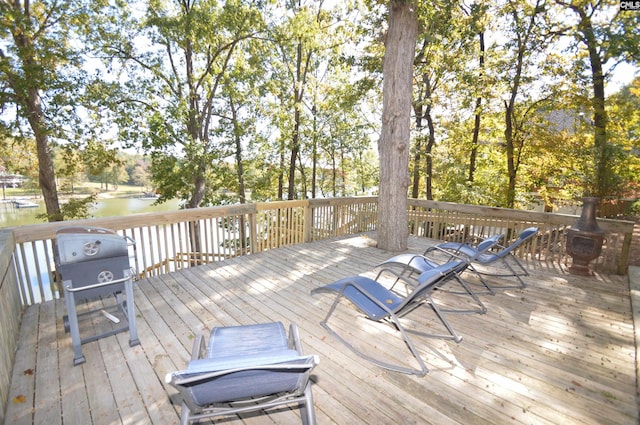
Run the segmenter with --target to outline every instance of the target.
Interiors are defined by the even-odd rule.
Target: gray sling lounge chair
[[[471,248],[474,252],[467,255],[462,252],[459,253],[444,249],[439,251],[446,253],[446,261],[461,260],[465,266],[459,268],[456,272],[455,277],[464,289],[466,294],[470,295],[476,303],[480,306],[480,310],[467,310],[447,311],[463,313],[476,312],[482,314],[486,312],[484,305],[477,297],[478,292],[473,292],[465,281],[459,275],[468,268],[473,268],[472,263],[485,254],[499,243],[503,236],[499,234],[487,238],[478,244],[476,248]],[[389,270],[400,268],[399,276],[411,277],[425,272],[439,266],[433,259],[427,256],[435,247],[430,247],[422,254],[405,253],[394,256],[376,266],[376,268],[380,268],[380,273]],[[489,293],[495,293],[481,277],[481,281]]]
[[[198,336],[194,344],[191,360],[186,369],[167,374],[166,382],[179,390],[183,400],[180,424],[184,425],[200,419],[231,415],[247,412],[264,410],[285,405],[299,407],[303,425],[315,425],[315,414],[311,389],[310,373],[319,361],[317,356],[303,356],[296,325],[291,324],[288,337],[281,322],[270,323],[244,326],[218,327],[212,330],[208,347],[205,352],[203,336]]]
[[[330,333],[351,350],[365,359],[383,368],[403,373],[424,376],[428,370],[408,334],[413,333],[421,336],[448,339],[460,342],[462,338],[455,332],[431,297],[432,292],[448,279],[452,277],[462,268],[467,267],[465,261],[454,261],[435,267],[421,274],[418,278],[418,283],[408,295],[402,296],[384,286],[376,280],[363,276],[354,276],[345,278],[325,286],[311,290],[312,295],[325,292],[338,294],[321,324]],[[355,347],[337,333],[329,326],[328,321],[342,298],[346,298],[362,312],[368,319],[379,322],[386,322],[394,326],[400,333],[404,341],[419,364],[419,369],[414,369],[377,359],[363,352]],[[403,326],[401,319],[424,304],[429,305],[437,317],[447,330],[449,334],[433,334],[407,329]]]
[[[434,251],[438,251],[450,254],[455,258],[465,256],[471,260],[470,269],[476,273],[483,284],[486,287],[493,293],[495,289],[525,288],[527,286],[520,276],[529,276],[528,272],[515,255],[513,255],[514,250],[530,239],[537,235],[538,231],[538,227],[529,227],[521,232],[518,237],[514,242],[507,246],[496,245],[492,251],[480,252],[480,245],[474,247],[465,243],[444,243],[427,249],[423,255],[427,256]],[[482,275],[500,277],[515,277],[519,283],[512,285],[489,285],[484,279]],[[493,271],[486,271],[479,269],[474,265],[479,265],[486,269],[492,268]],[[509,259],[516,264],[519,270],[517,270],[510,264]],[[496,268],[496,262],[498,266],[501,264],[505,267]]]

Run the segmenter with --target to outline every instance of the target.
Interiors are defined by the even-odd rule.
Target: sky
[[[606,84],[605,89],[607,97],[614,93],[620,90],[624,86],[630,84],[633,79],[637,76],[639,72],[639,68],[632,65],[626,63],[622,63],[615,69],[611,81]]]

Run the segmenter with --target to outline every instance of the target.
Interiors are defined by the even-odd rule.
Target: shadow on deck
[[[530,262],[526,290],[500,290],[497,295],[481,297],[489,312],[484,315],[448,315],[450,322],[463,339],[462,343],[422,338],[413,338],[431,372],[422,378],[389,372],[367,363],[333,339],[319,324],[333,300],[329,295],[310,296],[311,289],[353,274],[375,275],[371,268],[391,255],[376,248],[373,236],[359,236],[298,245],[184,270],[139,281],[135,290],[140,345],[130,348],[126,332],[83,345],[87,363],[73,368],[71,341],[63,326],[64,302],[60,300],[29,307],[24,314],[6,418],[6,424],[177,424],[180,404],[175,391],[164,384],[164,374],[186,366],[194,336],[218,326],[277,321],[298,323],[305,352],[319,354],[321,361],[314,374],[314,394],[318,424],[472,424],[530,423],[540,424],[638,424],[634,330],[628,277],[604,275],[586,278],[568,274],[563,266]],[[353,308],[342,308],[336,313],[333,326],[353,342],[395,360],[411,363],[412,357],[394,331],[358,317]],[[300,423],[297,410],[283,410],[268,415],[243,417],[244,424]],[[410,251],[422,252],[433,240],[411,238]],[[422,326],[437,327],[426,308],[423,316],[413,320]],[[459,302],[453,295],[442,293],[442,302]],[[103,317],[95,317],[92,326],[102,326]]]

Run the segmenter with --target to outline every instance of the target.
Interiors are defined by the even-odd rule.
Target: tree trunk
[[[316,198],[317,172],[318,155],[317,150],[318,141],[317,126],[317,111],[315,103],[312,108],[313,122],[313,126],[312,149],[312,167],[311,190],[311,197],[312,199]]]
[[[30,84],[35,81],[27,79],[29,85],[23,98],[27,112],[27,116],[31,129],[33,130],[36,141],[39,173],[39,184],[44,198],[47,217],[49,222],[62,221],[63,218],[61,214],[55,178],[55,173],[54,168],[44,115],[38,88]],[[33,55],[33,50],[31,47],[31,41],[23,34],[14,35],[15,44],[20,48],[22,52],[27,52],[22,59],[25,68],[37,68],[36,59]],[[20,92],[17,88],[15,92]]]
[[[235,146],[235,158],[237,171],[239,200],[240,204],[246,204],[246,193],[244,177],[243,155],[241,139],[239,135],[240,131],[236,128],[238,124],[237,111],[235,105],[231,102],[231,107],[233,119]],[[243,255],[247,254],[248,243],[246,233],[246,223],[244,215],[240,215],[237,225],[238,227],[238,231],[239,243],[241,248],[241,252],[235,254]]]
[[[39,107],[39,103],[32,104],[30,100],[29,111],[29,118],[30,124],[34,132],[36,140],[39,174],[39,183],[44,199],[48,222],[62,221],[64,219],[61,214],[55,178],[55,174],[51,151],[46,133],[44,121],[42,114]]]
[[[288,198],[290,200],[296,199],[295,186],[295,167],[300,148],[300,129],[302,116],[301,115],[302,102],[304,94],[304,88],[306,81],[306,69],[308,69],[310,54],[307,55],[303,70],[303,45],[301,41],[297,46],[296,69],[296,75],[294,87],[294,126],[291,147],[291,154],[289,167]]]
[[[592,101],[594,125],[594,147],[596,171],[594,186],[592,190],[592,195],[602,199],[608,195],[610,191],[610,171],[608,168],[610,157],[606,130],[607,124],[607,119],[605,107],[605,82],[603,70],[602,61],[598,51],[598,44],[592,23],[589,17],[583,9],[575,7],[574,10],[579,14],[580,18],[579,28],[588,51],[593,82],[593,97]]]
[[[515,201],[517,173],[519,164],[516,160],[516,149],[515,145],[518,134],[518,126],[516,120],[516,100],[518,95],[524,67],[525,56],[528,48],[528,42],[533,32],[537,11],[537,6],[535,10],[529,17],[528,25],[525,29],[524,33],[517,35],[517,40],[516,44],[517,52],[515,67],[511,80],[510,96],[509,101],[505,100],[505,138],[507,162],[508,184],[506,196],[506,203],[503,207],[510,208],[514,208]],[[520,22],[518,12],[514,9],[512,13],[515,22]],[[519,149],[523,149],[520,144]]]
[[[299,132],[301,115],[299,109],[301,105],[296,98],[294,117],[294,128],[292,140],[291,154],[289,166],[288,193],[288,200],[296,199],[295,188],[295,167],[300,147],[300,136]]]
[[[232,114],[234,132],[235,152],[235,156],[238,184],[238,191],[239,201],[242,205],[246,203],[246,191],[244,177],[243,154],[241,139],[239,135],[240,131],[237,127],[239,126],[236,105],[232,102],[230,102],[230,106]]]
[[[194,176],[194,191],[187,205],[187,208],[199,208],[200,204],[204,198],[206,190],[206,180],[204,175],[205,171],[205,167],[201,165],[197,169]]]
[[[413,103],[413,110],[415,118],[415,128],[417,136],[415,140],[415,148],[413,161],[414,165],[413,168],[411,197],[415,199],[419,198],[419,191],[421,176],[422,165],[423,135],[422,137],[423,126],[424,106],[426,102],[421,90],[416,90],[419,92],[416,97],[417,97]],[[416,59],[416,61],[420,61],[421,52]],[[427,76],[423,76],[423,81],[427,79]]]
[[[514,132],[514,106],[513,101],[508,103],[505,101],[505,133],[508,180],[505,208],[513,208],[515,201],[516,168],[515,163]],[[515,98],[515,93],[512,98],[513,100]]]
[[[427,106],[425,114],[429,131],[425,152],[426,160],[426,200],[433,200],[433,159],[432,152],[435,145],[435,127],[433,119],[431,115],[431,106]]]
[[[422,149],[422,136],[416,137],[415,146],[413,176],[411,198],[419,198],[419,192],[421,163],[422,157],[421,153]],[[416,132],[419,133],[421,132],[422,124],[422,119],[417,116],[416,119]]]
[[[473,183],[476,167],[476,161],[479,143],[479,135],[481,123],[481,115],[482,97],[478,96],[476,100],[474,126],[471,151],[470,156],[468,181]],[[484,59],[485,53],[484,32],[479,32],[480,56],[479,63],[481,82],[484,75]]]
[[[422,135],[423,127],[424,108],[425,106],[427,97],[424,91],[421,88],[416,90],[416,97],[412,102],[415,119],[415,131],[417,135],[415,142],[415,148],[413,161],[414,163],[412,181],[411,197],[415,199],[419,198],[419,191],[421,176],[422,166],[421,162],[422,158],[423,143],[424,139]],[[426,43],[415,56],[414,61],[415,65],[421,63],[424,59]],[[425,87],[428,81],[428,76],[425,72],[421,77]]]
[[[383,103],[382,130],[379,142],[380,164],[380,187],[378,213],[378,248],[394,252],[406,250],[408,234],[407,203],[407,194],[409,182],[408,164],[409,160],[410,130],[413,72],[413,66],[418,26],[414,6],[410,1],[391,0],[389,4],[389,27],[385,43],[385,52],[383,66]]]
[[[280,146],[279,168],[278,175],[278,183],[277,200],[283,200],[284,184],[285,157],[285,145],[284,141],[281,141]]]

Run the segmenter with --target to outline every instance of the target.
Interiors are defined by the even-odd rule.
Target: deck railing
[[[15,245],[12,233],[8,231],[0,232],[0,423],[4,423],[4,414],[8,400],[9,387],[18,339],[22,312],[22,307],[19,294],[19,285],[13,260],[13,250]]]
[[[538,236],[529,243],[519,248],[515,254],[522,258],[530,258],[550,262],[564,263],[571,260],[566,251],[566,237],[568,229],[575,224],[577,217],[573,215],[508,209],[412,199],[409,203],[410,207],[409,218],[411,233],[436,239],[445,239],[459,241],[469,241],[479,237],[483,238],[495,234],[505,234],[507,242],[526,228],[534,225],[539,228]],[[629,263],[629,257],[634,224],[630,221],[605,219],[598,218],[599,227],[605,232],[605,240],[601,255],[590,264],[593,269],[605,273],[626,274]]]
[[[196,265],[294,244],[375,230],[377,222],[377,197],[351,197],[247,204],[93,219],[23,226],[10,229],[15,245],[14,255],[21,303],[27,305],[63,296],[59,282],[55,279],[54,244],[56,229],[65,226],[94,226],[112,229],[137,241],[130,253],[132,262],[140,278],[161,274]],[[544,261],[563,262],[567,260],[565,245],[566,231],[576,222],[576,216],[571,215],[515,210],[422,200],[409,199],[409,229],[411,234],[443,240],[470,241],[503,232],[508,240],[525,228],[534,225],[540,228],[539,238],[520,248],[517,255]],[[627,268],[633,223],[619,220],[598,219],[599,226],[606,232],[605,243],[600,257],[591,264],[601,272],[624,274]]]
[[[130,248],[131,261],[139,278],[167,273],[187,267],[289,245],[377,230],[377,197],[356,197],[260,203],[142,214],[15,227],[0,231],[0,374],[0,403],[6,403],[7,391],[23,306],[63,296],[60,284],[55,277],[54,242],[57,228],[67,226],[94,226],[112,229],[135,240],[136,244]],[[507,241],[528,226],[537,226],[540,230],[538,237],[520,248],[515,254],[523,258],[562,263],[568,260],[565,247],[566,233],[578,217],[571,215],[523,211],[411,199],[409,203],[409,230],[411,234],[444,240],[471,241],[498,233],[507,234]],[[626,274],[634,223],[626,221],[598,219],[598,223],[606,234],[602,255],[591,264],[600,272]],[[0,404],[0,415],[4,410],[5,404]]]

